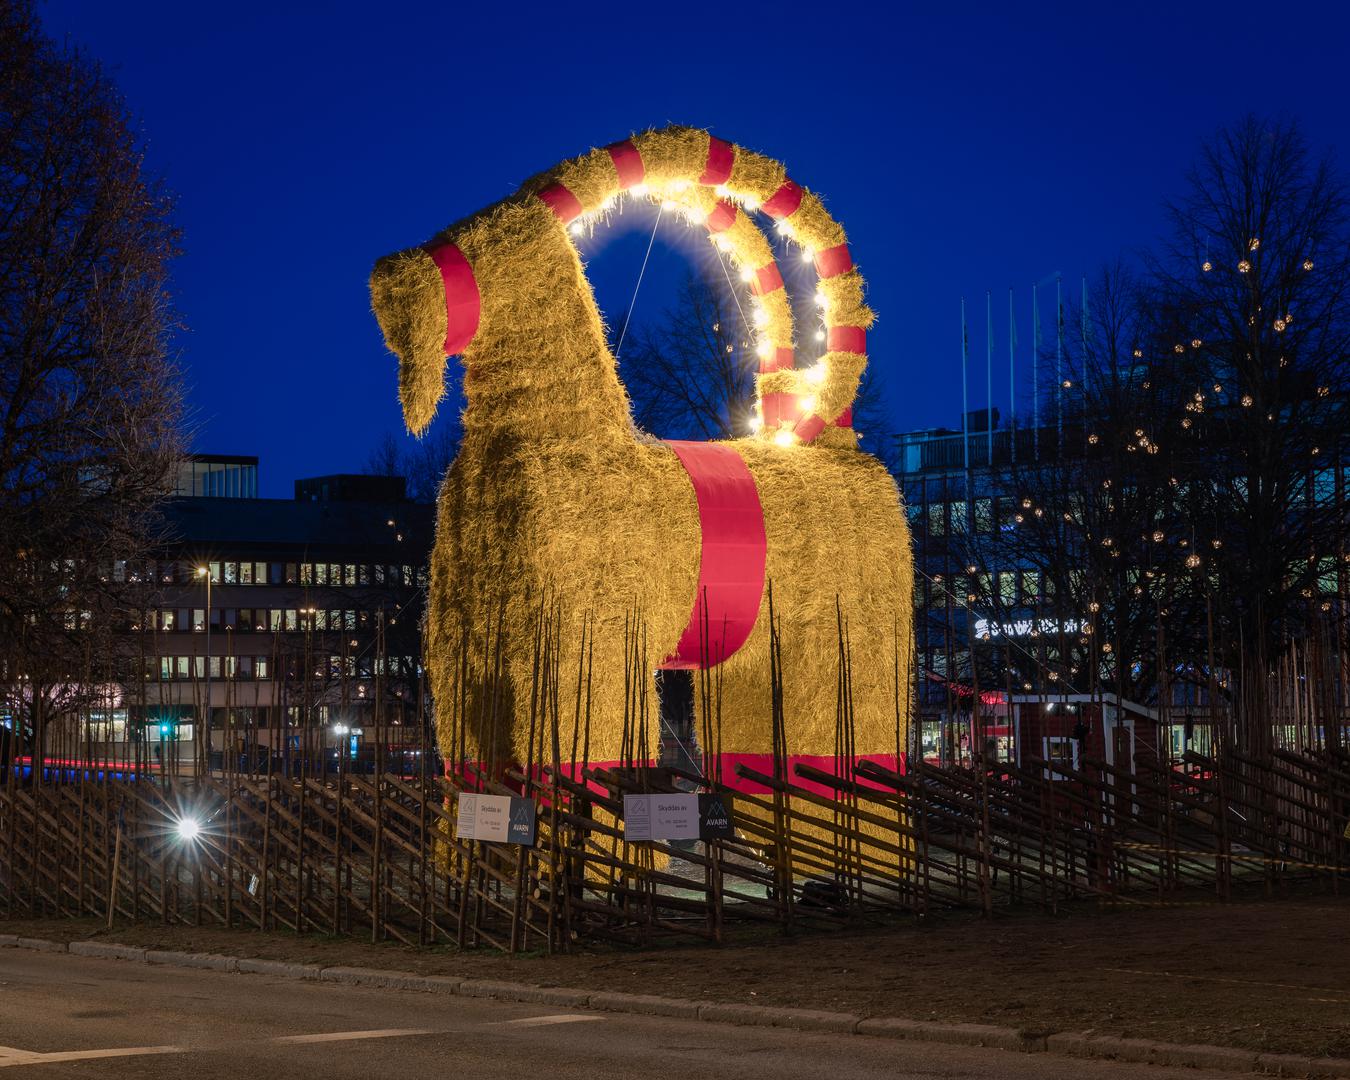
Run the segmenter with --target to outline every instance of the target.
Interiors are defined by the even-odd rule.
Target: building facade
[[[162,542],[145,565],[120,562],[106,568],[110,578],[142,601],[117,634],[116,676],[104,708],[91,712],[89,741],[101,759],[135,759],[166,768],[283,766],[304,758],[312,769],[323,763],[358,767],[375,753],[376,731],[387,752],[423,743],[429,711],[421,676],[421,623],[433,529],[433,507],[407,501],[402,477],[334,476],[296,481],[294,500],[257,498],[257,458],[200,456],[184,464],[178,495],[166,503]]]

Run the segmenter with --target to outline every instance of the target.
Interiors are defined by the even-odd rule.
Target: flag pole
[[[1081,306],[1082,364],[1080,395],[1083,402],[1083,438],[1087,438],[1088,384],[1089,372],[1088,347],[1089,335],[1088,312],[1088,296],[1086,284],[1086,277],[1081,278]]]
[[[1058,451],[1062,456],[1063,450],[1063,356],[1064,318],[1062,295],[1062,281],[1057,278],[1056,285],[1057,315],[1056,370],[1056,407]]]
[[[961,342],[962,410],[963,440],[963,470],[969,471],[969,425],[967,376],[968,360],[968,336],[964,296],[961,300]]]
[[[992,324],[992,293],[988,290],[986,294],[987,336],[987,378],[986,441],[987,459],[986,464],[992,468],[993,459],[992,380],[993,329]]]
[[[1032,368],[1033,394],[1033,457],[1038,463],[1039,459],[1039,398],[1038,375],[1038,357],[1040,345],[1040,326],[1037,295],[1038,286],[1033,283],[1033,345]]]
[[[1009,331],[1009,375],[1010,397],[1010,457],[1011,463],[1016,464],[1016,403],[1015,380],[1015,358],[1016,336],[1013,290],[1010,286],[1008,295]]]

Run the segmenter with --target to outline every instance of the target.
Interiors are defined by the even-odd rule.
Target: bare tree
[[[447,418],[434,425],[422,438],[401,441],[391,433],[386,433],[367,458],[364,470],[368,475],[404,476],[407,481],[407,495],[413,502],[434,503],[446,472],[457,454],[462,433],[458,423]]]
[[[1346,498],[1338,476],[1350,442],[1350,225],[1347,182],[1327,157],[1316,157],[1296,123],[1249,117],[1207,141],[1189,178],[1187,196],[1171,205],[1172,238],[1152,261],[1155,349],[1172,363],[1189,399],[1170,437],[1180,442],[1186,466],[1184,507],[1210,580],[1223,662],[1236,673],[1262,678],[1283,643],[1335,615],[1338,568],[1346,556]]]
[[[17,718],[40,738],[42,719],[92,688],[91,675],[105,651],[97,645],[119,609],[111,565],[143,567],[157,501],[167,493],[178,454],[181,412],[177,373],[167,354],[175,321],[166,286],[166,264],[176,250],[170,199],[142,170],[141,154],[123,103],[96,63],[45,38],[30,3],[0,3],[0,683]]]
[[[620,361],[622,378],[632,401],[635,421],[640,428],[666,438],[708,440],[728,439],[746,434],[755,396],[755,374],[759,367],[745,322],[732,294],[692,274],[683,281],[674,303],[659,322],[635,329]],[[886,455],[893,453],[894,439],[889,437],[893,427],[885,411],[875,366],[867,367],[854,407],[854,423],[864,440],[863,447],[893,465]]]
[[[1191,680],[1247,709],[1251,737],[1269,730],[1259,712],[1264,693],[1244,693],[1244,678],[1262,686],[1273,659],[1285,644],[1340,620],[1347,549],[1345,461],[1350,434],[1350,246],[1344,182],[1326,160],[1316,161],[1295,125],[1247,119],[1204,145],[1184,198],[1170,207],[1171,235],[1137,275],[1119,262],[1102,273],[1084,305],[1064,312],[1064,384],[1048,386],[1057,418],[1037,435],[1040,456],[1026,452],[996,475],[996,485],[1012,495],[1001,528],[982,532],[977,521],[950,539],[977,577],[960,585],[994,611],[1004,611],[996,573],[1014,565],[1038,574],[1041,596],[1016,600],[1035,609],[1037,634],[1019,657],[1009,648],[986,649],[991,669],[1010,663],[1017,678],[1044,686],[1047,678],[1151,701],[1171,680]]]

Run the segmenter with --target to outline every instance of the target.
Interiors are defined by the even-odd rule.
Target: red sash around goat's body
[[[739,454],[726,445],[705,442],[667,441],[691,479],[697,500],[701,539],[698,584],[691,617],[674,652],[659,667],[666,669],[699,669],[723,662],[743,645],[754,628],[760,608],[766,569],[766,536],[763,513],[755,480]]]

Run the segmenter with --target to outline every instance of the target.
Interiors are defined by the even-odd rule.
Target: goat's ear
[[[441,271],[432,256],[424,248],[415,248],[384,257],[377,262],[370,278],[371,303],[388,347],[400,360],[399,391],[406,425],[412,433],[420,434],[430,422],[445,391],[446,346],[448,318],[445,287]]]

